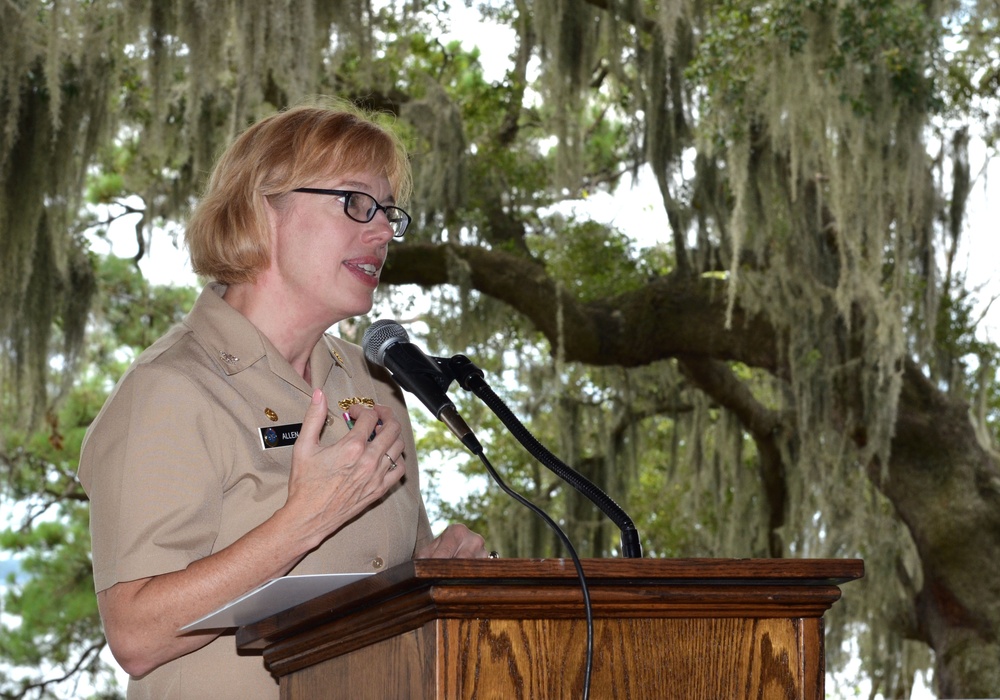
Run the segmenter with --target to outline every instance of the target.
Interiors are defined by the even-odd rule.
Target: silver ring
[[[384,453],[385,455],[389,460],[391,465],[387,471],[392,471],[396,469],[398,465],[396,461],[387,453]]]
[[[495,550],[491,550],[488,555],[488,558],[492,559],[496,559],[500,558],[500,557],[499,553]]]

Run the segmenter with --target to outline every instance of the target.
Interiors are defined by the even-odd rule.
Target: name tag
[[[260,427],[259,430],[262,448],[267,449],[294,445],[302,426],[302,423],[297,423],[278,426]]]

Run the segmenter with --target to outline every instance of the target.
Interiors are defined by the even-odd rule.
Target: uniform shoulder
[[[198,365],[210,367],[217,364],[214,359],[202,344],[198,340],[193,330],[182,323],[175,326],[142,352],[135,360],[134,366],[153,365],[164,368],[173,368],[186,373]]]

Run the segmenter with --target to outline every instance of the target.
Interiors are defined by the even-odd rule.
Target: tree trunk
[[[935,675],[940,696],[952,698],[995,697],[1000,687],[1000,506],[1000,470],[996,456],[978,444],[966,403],[953,401],[926,379],[914,365],[906,366],[890,464],[884,479],[875,466],[871,477],[895,507],[912,534],[919,551],[924,581],[915,603],[917,634],[936,651]]]

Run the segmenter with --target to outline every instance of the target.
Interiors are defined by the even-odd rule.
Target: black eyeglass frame
[[[394,232],[393,237],[398,238],[402,237],[412,219],[406,211],[393,205],[382,205],[374,197],[367,193],[358,191],[304,187],[295,189],[291,191],[312,194],[317,194],[343,197],[344,212],[350,219],[359,223],[369,223],[380,210],[384,212]],[[368,197],[375,204],[369,210],[368,219],[359,219],[349,211],[350,200],[353,195]],[[390,214],[397,212],[403,216],[398,231],[395,226],[401,220],[394,220]]]

